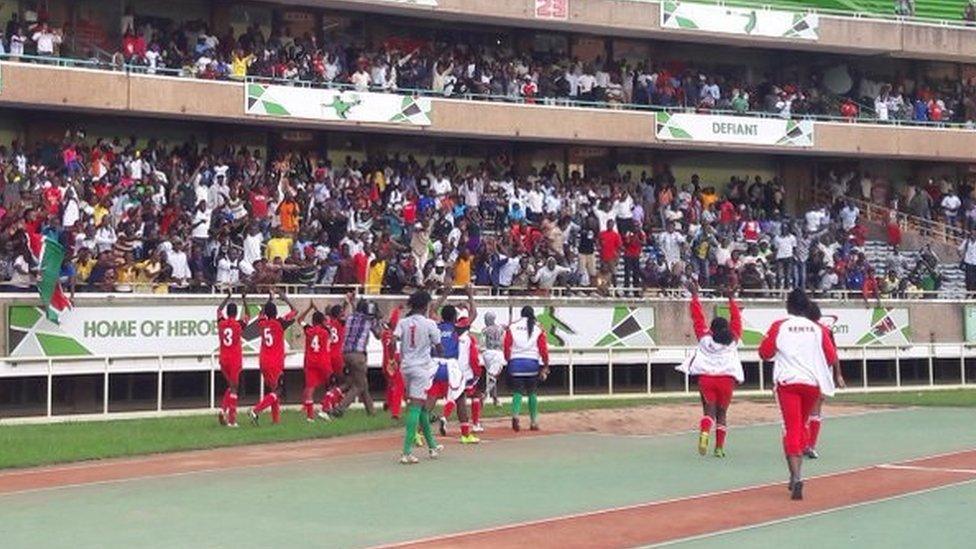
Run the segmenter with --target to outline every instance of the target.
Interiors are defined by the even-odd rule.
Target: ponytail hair
[[[534,330],[536,324],[536,320],[535,313],[533,307],[529,306],[524,306],[521,310],[520,316],[526,319],[528,329],[528,333],[531,335]]]

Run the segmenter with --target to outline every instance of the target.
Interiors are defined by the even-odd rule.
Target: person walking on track
[[[808,319],[809,301],[802,289],[794,289],[788,296],[786,301],[787,317],[772,324],[759,347],[759,355],[764,361],[774,361],[773,376],[776,396],[782,415],[785,430],[783,445],[789,472],[788,487],[793,500],[803,500],[802,460],[806,442],[806,424],[811,412],[823,394],[833,396],[834,386],[831,376],[831,365],[838,361],[836,348],[827,330],[821,325]]]
[[[408,300],[408,314],[398,322],[394,330],[394,337],[398,344],[401,362],[401,371],[408,400],[403,451],[400,461],[403,464],[414,464],[419,461],[412,454],[419,423],[431,458],[436,459],[443,447],[438,445],[433,435],[433,431],[426,407],[428,397],[427,392],[431,385],[437,368],[434,356],[441,353],[441,334],[436,322],[428,317],[428,311],[431,301],[430,294],[422,290],[411,295]]]
[[[507,327],[503,344],[504,355],[508,365],[510,382],[513,391],[512,404],[512,430],[520,431],[520,414],[523,395],[527,394],[530,418],[530,429],[534,431],[539,430],[537,390],[538,382],[547,378],[549,373],[549,353],[546,333],[536,320],[534,309],[528,305],[521,309],[520,319]]]
[[[708,325],[699,297],[697,285],[692,284],[689,288],[691,292],[690,314],[698,344],[693,355],[676,369],[692,376],[697,376],[699,392],[703,408],[703,415],[699,424],[698,453],[703,456],[707,453],[711,429],[715,427],[714,457],[725,457],[725,444],[727,432],[727,413],[732,400],[735,385],[744,382],[744,372],[738,353],[738,347],[742,334],[742,322],[740,309],[731,292],[728,295],[729,319],[716,316]]]

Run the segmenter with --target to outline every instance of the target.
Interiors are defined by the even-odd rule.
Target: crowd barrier
[[[4,369],[0,371],[0,382],[17,378],[42,378],[46,391],[44,411],[2,418],[0,422],[77,420],[131,415],[130,411],[112,411],[111,376],[131,374],[150,374],[155,380],[155,409],[142,409],[142,415],[176,415],[188,413],[184,406],[168,408],[163,399],[167,374],[194,373],[207,376],[208,407],[193,412],[214,411],[221,377],[215,354],[187,353],[156,353],[106,356],[68,357],[21,357],[4,359]],[[657,346],[645,348],[553,348],[553,371],[543,390],[547,397],[578,398],[594,397],[685,396],[693,394],[694,384],[690,377],[673,369],[695,350],[688,346]],[[920,345],[886,346],[839,346],[839,354],[850,392],[925,390],[967,387],[976,384],[976,345],[963,343],[933,343]],[[56,414],[54,410],[54,387],[57,379],[72,376],[99,376],[101,383],[101,412],[97,414]],[[739,392],[744,395],[769,395],[772,387],[771,364],[760,360],[756,348],[742,348],[741,356],[746,372],[746,380]],[[256,355],[245,355],[245,372],[257,371]],[[299,370],[298,353],[291,353],[286,372]],[[259,381],[259,395],[265,394],[262,376],[255,376]],[[374,392],[383,388],[373,385]]]

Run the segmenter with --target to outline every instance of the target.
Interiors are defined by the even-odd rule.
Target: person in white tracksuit
[[[530,305],[521,309],[521,318],[506,329],[503,345],[505,358],[508,363],[510,384],[513,390],[512,405],[512,427],[514,431],[520,431],[520,413],[523,394],[527,394],[530,418],[530,430],[539,430],[537,388],[539,380],[545,380],[549,372],[549,353],[546,333],[536,320],[534,310]]]

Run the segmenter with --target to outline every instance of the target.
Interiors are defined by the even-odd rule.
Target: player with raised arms
[[[733,397],[734,386],[744,381],[744,372],[738,353],[738,345],[742,336],[742,322],[740,309],[731,292],[728,293],[729,320],[716,315],[708,324],[699,298],[697,284],[690,284],[689,289],[692,295],[690,303],[690,314],[698,344],[694,353],[676,369],[692,376],[696,376],[704,414],[699,423],[698,451],[701,456],[707,453],[711,429],[715,427],[715,439],[714,456],[725,457],[724,447],[727,433],[727,413]]]
[[[248,321],[246,294],[241,293],[243,311],[238,319],[238,306],[230,301],[233,295],[229,289],[227,295],[218,307],[217,314],[217,322],[219,345],[219,365],[227,386],[222,399],[218,417],[220,424],[236,428],[239,379],[243,364],[242,341],[242,333]]]
[[[265,395],[250,412],[251,421],[257,426],[259,422],[259,414],[264,410],[270,407],[272,416],[272,422],[276,424],[280,423],[280,398],[278,392],[282,375],[284,371],[285,351],[284,333],[287,328],[293,323],[296,313],[294,306],[285,293],[279,295],[290,308],[289,312],[282,317],[278,317],[278,312],[273,293],[269,292],[268,300],[263,307],[259,320],[259,332],[261,343],[259,355],[259,366],[265,385]]]
[[[303,408],[308,422],[315,422],[314,399],[314,392],[319,387],[328,384],[332,378],[331,333],[325,326],[325,315],[315,306],[314,301],[310,300],[309,305],[296,320],[297,324],[302,324],[307,315],[314,310],[310,323],[303,325],[305,348],[303,366],[305,383],[303,391]],[[332,417],[323,412],[318,416],[328,421]]]

